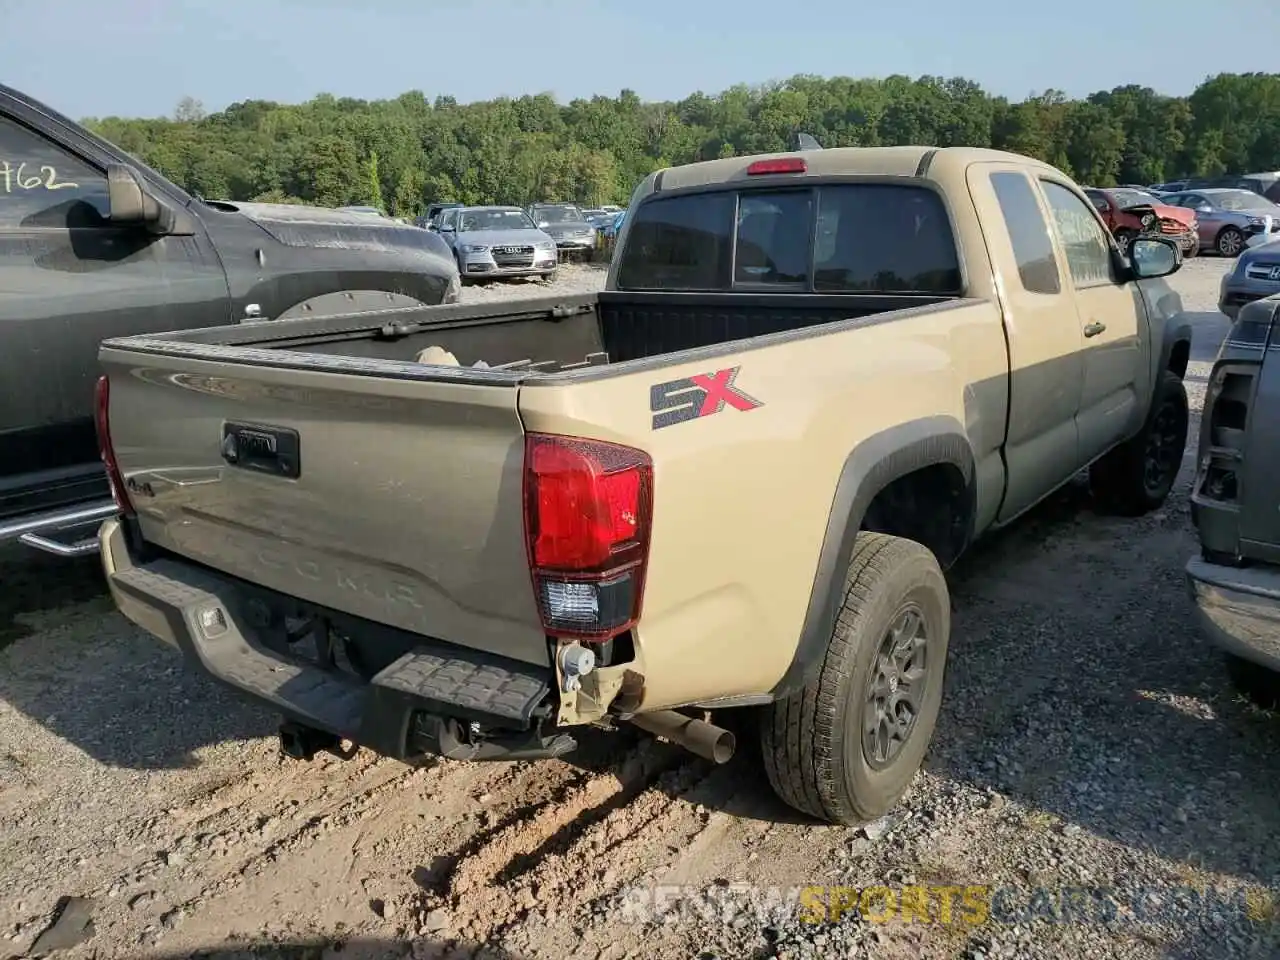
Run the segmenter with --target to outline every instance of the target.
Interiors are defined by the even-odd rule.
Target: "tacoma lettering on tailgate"
[[[741,367],[733,367],[707,374],[700,374],[650,386],[650,406],[653,413],[652,426],[654,430],[718,413],[728,405],[739,411],[748,411],[761,407],[763,403],[733,385]]]

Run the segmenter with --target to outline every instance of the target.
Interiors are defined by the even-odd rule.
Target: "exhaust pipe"
[[[728,730],[672,710],[664,710],[632,716],[630,723],[652,734],[677,744],[695,754],[718,764],[723,764],[731,758],[736,748],[735,736]]]

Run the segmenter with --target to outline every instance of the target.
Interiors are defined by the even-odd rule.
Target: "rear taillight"
[[[1208,499],[1228,503],[1237,502],[1239,494],[1239,476],[1243,466],[1248,415],[1256,368],[1254,364],[1234,363],[1220,366],[1213,373],[1206,393],[1202,424],[1201,465],[1198,493]]]
[[[126,516],[133,516],[133,511],[116,457],[111,437],[109,421],[110,389],[108,376],[103,375],[98,379],[95,389],[95,424],[100,457],[106,469],[113,498],[120,512]]]
[[[605,642],[631,627],[640,616],[648,552],[653,498],[653,468],[651,458],[642,451],[612,443],[546,434],[527,434],[524,467],[525,532],[534,589],[544,630],[549,636]]]

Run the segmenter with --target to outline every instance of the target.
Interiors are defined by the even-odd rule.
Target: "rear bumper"
[[[432,754],[457,759],[529,759],[559,756],[577,745],[565,734],[544,738],[541,733],[552,691],[551,671],[425,638],[414,638],[415,646],[369,680],[282,652],[272,633],[262,626],[264,609],[301,613],[299,602],[171,557],[136,563],[122,522],[108,519],[99,532],[101,558],[113,601],[127,618],[162,641],[181,650],[187,660],[207,674],[255,702],[273,708],[291,722],[341,738],[398,759],[409,760]]]
[[[1199,557],[1192,557],[1185,569],[1189,591],[1195,603],[1201,627],[1212,642],[1226,651],[1275,671],[1280,671],[1280,570],[1272,568],[1234,568],[1208,562]]]

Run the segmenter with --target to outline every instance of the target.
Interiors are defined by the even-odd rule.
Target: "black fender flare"
[[[878,493],[895,480],[921,468],[941,464],[951,464],[962,472],[970,501],[970,528],[966,531],[965,545],[971,540],[976,492],[976,466],[972,448],[960,422],[950,416],[933,416],[900,424],[866,438],[847,456],[838,479],[819,556],[810,598],[791,664],[770,693],[774,700],[785,698],[805,686],[821,666],[843,599],[843,589],[855,542],[867,510]]]
[[[1189,353],[1193,338],[1193,326],[1181,316],[1170,317],[1167,322],[1160,355],[1154,372],[1157,378],[1164,371],[1173,369],[1181,378],[1185,375],[1186,364],[1189,360]],[[1180,357],[1180,368],[1173,365],[1174,351],[1182,346],[1186,356]]]

